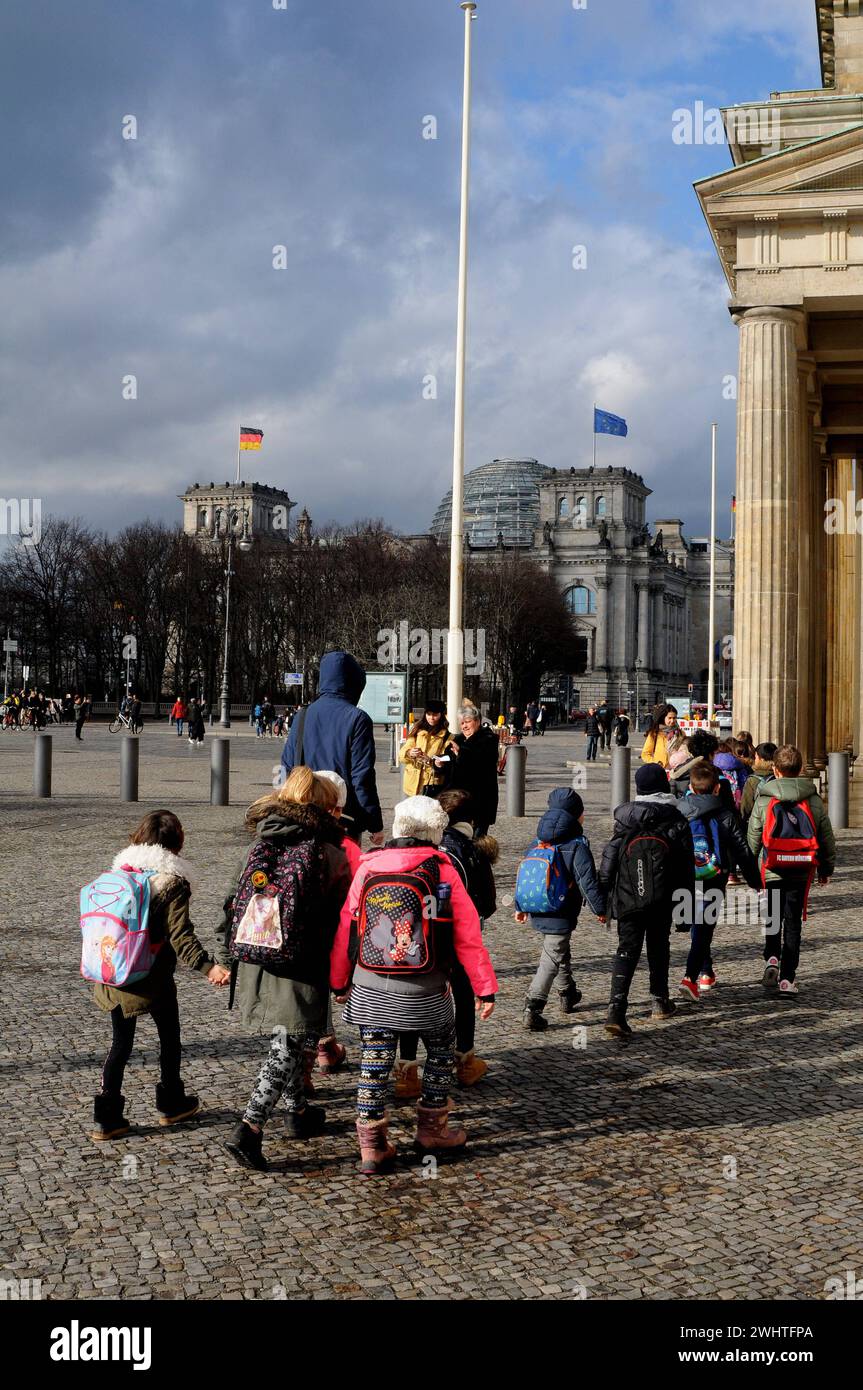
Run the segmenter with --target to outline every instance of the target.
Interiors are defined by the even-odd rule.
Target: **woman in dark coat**
[[[483,724],[479,711],[471,705],[462,705],[458,712],[460,731],[449,748],[455,755],[451,784],[452,788],[466,791],[471,798],[475,812],[477,836],[485,835],[496,819],[498,804],[497,768],[499,753],[499,740],[497,734]]]

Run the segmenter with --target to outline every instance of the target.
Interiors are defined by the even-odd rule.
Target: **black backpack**
[[[667,836],[659,830],[639,829],[629,836],[621,848],[615,885],[615,910],[618,918],[634,914],[670,903],[674,886],[671,874],[672,847]]]

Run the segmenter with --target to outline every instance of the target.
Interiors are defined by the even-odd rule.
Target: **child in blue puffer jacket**
[[[528,990],[523,1017],[524,1027],[530,1031],[543,1031],[549,1026],[543,1012],[553,983],[557,979],[561,1012],[566,1015],[573,1012],[582,996],[576,986],[571,967],[571,936],[577,924],[583,901],[587,903],[600,921],[605,922],[606,896],[598,881],[589,842],[583,831],[584,804],[578,793],[566,788],[558,788],[551,792],[547,809],[537,826],[537,842],[555,846],[560,852],[569,882],[566,898],[556,914],[530,914],[531,925],[543,934],[542,954],[536,974]],[[515,921],[527,922],[529,914],[517,910]]]

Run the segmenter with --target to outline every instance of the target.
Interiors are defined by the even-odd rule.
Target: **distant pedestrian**
[[[176,725],[178,738],[183,736],[183,727],[187,717],[188,712],[188,708],[182,696],[178,694],[171,712],[171,719]]]
[[[90,698],[87,694],[86,696],[76,695],[73,706],[73,710],[75,723],[75,736],[77,741],[82,741],[82,729],[89,716],[90,708]]]
[[[203,704],[197,699],[193,699],[188,712],[188,740],[191,746],[203,746],[205,731]]]
[[[585,722],[585,733],[587,741],[586,748],[586,761],[596,761],[598,744],[601,736],[601,727],[597,715],[596,706],[590,705]]]
[[[619,708],[613,723],[613,732],[616,746],[623,747],[627,746],[629,742],[631,723],[630,717],[624,709]]]
[[[678,733],[677,708],[664,702],[656,707],[640,756],[642,763],[656,763],[664,768],[668,767],[669,745]]]
[[[610,749],[613,719],[611,711],[608,705],[607,701],[603,700],[597,710],[596,715],[600,728],[600,748],[604,751]]]
[[[536,700],[532,700],[527,706],[526,713],[527,726],[531,732],[531,736],[536,736],[537,732],[537,725],[540,714],[540,706]]]
[[[463,704],[458,711],[460,730],[454,739],[449,751],[457,757],[452,770],[451,786],[467,792],[471,799],[475,815],[477,835],[485,835],[496,820],[499,797],[497,775],[500,746],[499,736],[490,728],[483,724],[479,710],[469,704]]]

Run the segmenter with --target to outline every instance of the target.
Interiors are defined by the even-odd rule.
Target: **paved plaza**
[[[863,1269],[863,1182],[860,832],[842,833],[836,882],[817,894],[805,933],[798,1001],[766,997],[760,985],[758,928],[728,925],[717,933],[719,988],[701,1004],[683,1003],[671,1024],[649,1023],[646,972],[640,968],[633,990],[634,1041],[625,1047],[603,1034],[613,934],[586,913],[573,952],[584,1006],[539,1036],[522,1031],[521,1004],[540,949],[537,936],[502,905],[486,933],[502,989],[493,1018],[478,1027],[478,1049],[490,1062],[489,1078],[473,1091],[455,1092],[458,1116],[470,1133],[468,1155],[431,1173],[410,1153],[411,1109],[393,1111],[401,1155],[395,1175],[373,1183],[357,1178],[352,1072],[319,1082],[329,1121],[325,1136],[307,1144],[285,1139],[278,1118],[266,1133],[271,1172],[259,1175],[235,1168],[222,1148],[266,1050],[226,1010],[227,996],[178,966],[187,1086],[205,1101],[201,1118],[174,1130],[158,1129],[154,1107],[155,1029],[144,1018],[124,1088],[134,1129],[127,1139],[97,1147],[86,1137],[110,1028],[79,976],[78,889],[109,864],[139,812],[118,802],[120,738],[91,723],[79,748],[68,729],[54,733],[54,800],[32,799],[32,733],[0,734],[0,798],[5,840],[0,872],[4,1126],[0,1138],[0,1279],[39,1280],[46,1299],[468,1298],[473,1299],[819,1299],[828,1280]],[[141,810],[164,804],[179,813],[203,881],[191,905],[200,936],[207,943],[243,836],[241,811],[268,786],[281,744],[255,740],[244,725],[232,737],[232,807],[208,806],[209,749],[193,750],[164,725],[147,727],[141,740]],[[569,783],[565,762],[583,756],[583,735],[557,732],[528,742],[528,818],[500,821],[499,900],[512,894],[516,862],[552,786]],[[589,769],[587,825],[597,857],[608,829],[608,759]],[[387,808],[398,799],[400,784],[381,741],[379,784]],[[672,979],[680,978],[685,938],[675,937]],[[342,1034],[356,1058],[353,1030]]]

